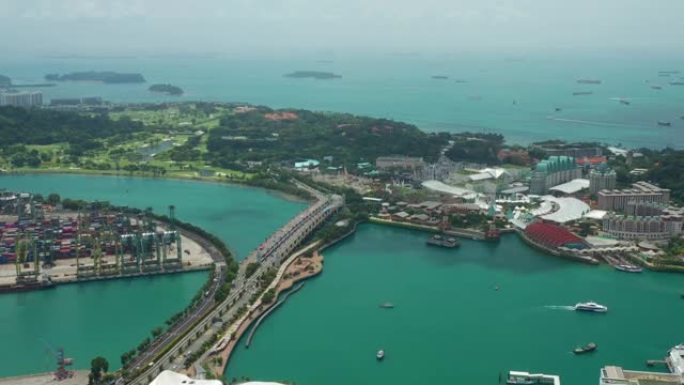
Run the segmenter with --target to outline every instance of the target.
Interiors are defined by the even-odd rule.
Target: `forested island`
[[[478,164],[532,167],[537,159],[547,158],[549,149],[593,147],[607,148],[599,143],[565,143],[561,141],[550,141],[524,146],[508,144],[502,135],[493,133],[427,133],[410,124],[395,121],[337,113],[325,113],[291,109],[279,110],[241,104],[188,102],[184,103],[139,104],[67,111],[44,109],[27,110],[15,107],[0,107],[0,170],[45,170],[63,172],[131,173],[185,177],[194,177],[199,174],[245,182],[258,180],[263,185],[275,182],[267,171],[279,167],[292,168],[296,162],[308,159],[316,160],[322,172],[343,170],[360,175],[369,173],[378,157],[397,155],[423,158],[426,163],[434,163],[443,155],[451,161]],[[637,180],[649,180],[672,190],[673,200],[684,202],[684,150],[670,150],[636,149],[640,155],[628,164],[626,157],[608,156],[609,165],[616,171],[619,185],[626,186]],[[649,170],[643,175],[632,175],[629,171],[635,167]]]
[[[179,96],[183,94],[184,92],[180,87],[169,84],[153,84],[147,89],[152,92],[164,93],[168,95]]]
[[[342,76],[335,74],[331,72],[313,71],[296,71],[291,73],[283,75],[286,77],[295,78],[311,78],[325,80],[329,79],[342,78]]]
[[[137,83],[142,83],[146,81],[142,75],[138,73],[119,73],[111,71],[87,71],[85,72],[74,72],[66,74],[49,74],[45,75],[45,79],[49,81],[93,81],[102,82],[108,84]]]

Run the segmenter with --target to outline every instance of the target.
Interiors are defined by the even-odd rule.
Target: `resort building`
[[[682,229],[684,217],[677,215],[649,216],[627,216],[612,214],[606,215],[603,219],[603,231],[618,239],[633,240],[665,240],[677,236],[682,233]]]
[[[615,189],[617,176],[616,172],[608,167],[604,162],[596,168],[591,170],[589,174],[589,189],[591,194],[596,194],[602,190],[611,190]]]
[[[581,169],[575,164],[575,158],[567,156],[552,156],[545,160],[539,162],[536,166],[532,174],[530,182],[530,193],[540,195],[546,194],[550,188],[570,181],[574,179],[579,179],[582,175]]]
[[[401,169],[408,169],[412,170],[421,169],[426,165],[422,157],[393,156],[381,156],[376,159],[376,167],[378,170]]]
[[[42,92],[38,91],[33,91],[31,92],[0,92],[0,106],[30,107],[41,106],[43,102],[42,99]]]
[[[624,370],[623,368],[616,366],[605,366],[600,371],[600,378],[599,385],[680,385],[682,380],[682,376],[677,374],[641,371]]]
[[[629,202],[654,202],[664,204],[670,203],[670,190],[661,188],[655,185],[642,181],[633,184],[631,189],[615,190],[602,190],[598,192],[598,208],[602,210],[615,211],[623,211]]]
[[[603,151],[601,147],[559,147],[540,147],[548,156],[561,156],[577,158],[592,157],[599,156],[603,155]]]

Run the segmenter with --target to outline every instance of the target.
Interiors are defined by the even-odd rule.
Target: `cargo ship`
[[[573,96],[586,95],[591,95],[594,93],[591,91],[575,91],[577,92],[573,92]]]
[[[460,245],[457,239],[453,237],[446,238],[441,235],[436,234],[426,241],[427,245],[434,246],[449,248],[454,248],[460,246]]]
[[[38,290],[43,290],[55,288],[56,286],[52,281],[48,280],[47,281],[43,281],[31,283],[14,284],[8,285],[4,285],[0,286],[0,294],[9,293],[24,292]]]
[[[672,81],[674,82],[670,82],[669,84],[675,86],[682,86],[684,85],[684,81]]]
[[[671,122],[667,121],[659,121],[656,123],[660,126],[671,126]]]
[[[579,84],[601,84],[602,82],[601,80],[595,79],[578,79],[577,82]]]

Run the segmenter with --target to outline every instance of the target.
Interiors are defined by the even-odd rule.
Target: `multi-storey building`
[[[641,203],[648,202],[653,202],[663,204],[669,203],[670,199],[670,190],[661,188],[655,185],[642,181],[633,184],[631,189],[615,190],[603,190],[598,192],[598,206],[600,210],[619,211],[624,211],[628,203],[633,202]]]
[[[33,91],[31,92],[0,92],[0,106],[32,107],[42,105],[42,92],[38,91]]]
[[[616,185],[617,175],[615,171],[607,167],[606,163],[602,163],[602,164],[595,168],[590,171],[589,176],[590,186],[589,184],[590,193],[595,194],[602,190],[611,190],[615,189]]]
[[[552,156],[547,159],[541,161],[536,165],[531,177],[530,186],[530,194],[546,194],[550,188],[575,179],[581,178],[582,175],[581,168],[576,165],[575,158],[567,156]]]

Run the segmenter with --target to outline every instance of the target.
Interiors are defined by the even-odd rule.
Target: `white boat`
[[[577,303],[574,307],[575,312],[576,311],[597,312],[606,312],[609,310],[606,306],[598,304],[598,303],[589,301],[591,302],[579,303]]]
[[[382,350],[379,350],[376,354],[377,361],[378,360],[382,360],[384,358],[385,354],[384,350],[380,349]]]

